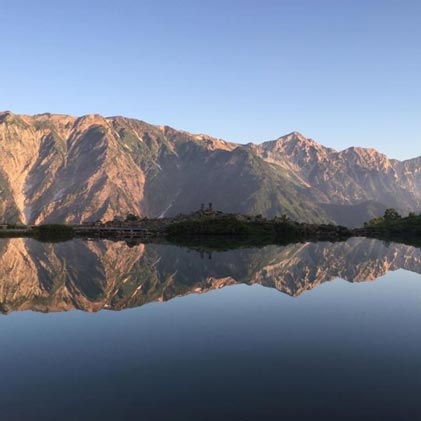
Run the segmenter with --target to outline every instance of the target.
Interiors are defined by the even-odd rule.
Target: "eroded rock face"
[[[133,160],[130,154],[121,153],[122,145],[117,141],[115,131],[107,120],[99,116],[86,116],[78,119],[73,117],[44,115],[31,117],[9,115],[0,120],[0,151],[3,158],[0,165],[20,220],[25,223],[35,223],[56,221],[67,222],[78,222],[86,218],[105,217],[112,217],[119,208],[137,212],[143,197],[143,190],[145,178],[142,170]]]
[[[209,255],[169,245],[148,245],[138,244],[130,247],[124,242],[74,240],[62,243],[41,243],[31,239],[0,240],[0,308],[3,313],[26,310],[50,312],[78,309],[91,312],[103,309],[119,310],[140,306],[151,301],[164,301],[191,293],[204,293],[211,290],[241,283],[250,285],[257,284],[276,289],[291,296],[297,296],[325,282],[338,278],[353,282],[372,281],[390,271],[401,269],[421,273],[421,250],[410,246],[395,244],[387,245],[380,241],[354,238],[342,243],[320,242],[316,243],[292,244],[288,246],[269,246],[259,249],[240,249]]]
[[[120,117],[105,118],[99,115],[89,115],[81,117],[47,114],[28,116],[2,112],[0,116],[0,219],[10,222],[38,223],[59,222],[79,222],[89,219],[110,219],[114,216],[132,213],[151,217],[168,216],[195,210],[203,203],[212,202],[215,208],[228,212],[259,213],[270,217],[284,213],[297,220],[309,222],[337,222],[356,226],[390,206],[404,211],[417,211],[421,205],[421,158],[403,162],[392,160],[372,149],[352,148],[339,152],[321,145],[296,132],[260,145],[238,145],[204,135],[194,135],[165,126],[154,126],[141,121]],[[342,218],[348,212],[349,218]]]
[[[420,191],[421,187],[420,168],[421,160],[418,158],[406,161],[393,160],[373,149],[352,147],[339,152],[333,149],[324,147],[298,133],[294,133],[254,147],[258,155],[266,161],[279,166],[292,174],[304,185],[316,192],[320,203],[339,206],[347,206],[374,202],[382,204],[386,207],[417,209],[421,206],[421,198]]]

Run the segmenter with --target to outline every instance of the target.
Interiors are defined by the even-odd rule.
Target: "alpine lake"
[[[354,238],[341,242],[312,242],[219,250],[164,245],[76,239],[54,243],[38,242],[31,238],[0,239],[0,419],[5,420],[280,420],[421,420],[421,248],[365,238]]]

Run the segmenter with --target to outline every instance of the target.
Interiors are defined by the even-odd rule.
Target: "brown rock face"
[[[174,246],[140,244],[130,247],[124,242],[74,240],[63,243],[41,243],[31,239],[0,240],[0,310],[4,313],[21,310],[30,310],[46,312],[78,309],[91,312],[103,309],[119,310],[139,306],[152,301],[162,301],[193,293],[201,293],[240,283],[251,285],[256,284],[275,289],[292,296],[297,296],[325,282],[338,278],[353,282],[372,281],[390,271],[401,269],[421,273],[421,250],[410,246],[395,244],[385,245],[382,241],[354,238],[342,243],[330,243],[326,242],[297,244],[282,247],[270,246],[259,249],[241,249],[225,252],[214,252],[212,257]]]
[[[294,132],[275,141],[267,142],[257,146],[252,146],[258,155],[266,161],[284,168],[292,177],[296,177],[302,185],[310,187],[321,205],[335,221],[340,221],[342,211],[363,212],[373,216],[387,207],[394,207],[406,211],[419,209],[421,205],[421,197],[420,158],[404,161],[393,160],[373,149],[352,147],[340,152],[333,149],[324,147],[298,133]],[[374,213],[370,214],[370,203]],[[365,220],[359,220],[360,225]]]
[[[116,139],[116,134],[109,121],[99,116],[86,116],[78,119],[67,116],[40,115],[32,117],[7,115],[0,119],[0,150],[4,159],[1,166],[4,177],[8,182],[11,197],[18,212],[19,219],[26,223],[36,223],[53,221],[74,222],[91,217],[112,217],[119,208],[129,211],[138,212],[143,197],[144,173],[135,163],[130,155],[121,153],[121,145]]]
[[[28,116],[2,112],[0,116],[0,220],[29,223],[68,222],[80,222],[87,219],[106,219],[130,213],[155,217],[196,210],[203,203],[212,202],[216,208],[226,211],[256,213],[273,216],[285,213],[294,219],[311,222],[335,221],[349,225],[357,225],[383,211],[385,207],[395,207],[403,211],[419,209],[421,201],[421,158],[403,162],[392,160],[372,149],[352,148],[339,152],[322,146],[296,132],[260,145],[238,145],[204,135],[194,135],[165,126],[154,126],[137,120],[120,117],[105,118],[98,115],[89,115],[78,118],[72,116],[47,114]]]

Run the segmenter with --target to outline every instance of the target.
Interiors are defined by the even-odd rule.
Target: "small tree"
[[[363,225],[365,226],[369,226],[378,225],[384,223],[384,221],[385,221],[383,217],[376,217],[378,218],[373,218],[368,221],[368,224],[367,222]]]
[[[129,213],[126,217],[126,221],[129,222],[134,222],[138,220],[138,217],[136,215]]]
[[[284,223],[288,223],[290,221],[289,217],[285,214],[282,214],[280,220],[281,218],[281,222]]]
[[[396,220],[401,218],[401,215],[393,208],[389,208],[388,210],[387,208],[384,214],[384,218],[386,222]]]

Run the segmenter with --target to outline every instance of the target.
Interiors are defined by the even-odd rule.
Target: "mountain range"
[[[136,244],[129,247],[125,242],[75,240],[61,243],[43,243],[30,239],[0,240],[0,311],[4,313],[26,310],[47,312],[77,309],[91,312],[103,309],[118,310],[135,307],[154,301],[163,301],[193,293],[203,293],[235,284],[262,285],[296,297],[326,282],[339,278],[352,282],[372,281],[391,271],[402,269],[421,274],[421,249],[406,245],[393,243],[387,244],[375,239],[352,238],[345,242],[298,243],[280,247],[272,245],[261,248],[239,249],[209,254],[169,245],[147,244]]]
[[[79,223],[85,220],[110,219],[117,215],[136,214],[140,216],[161,217],[194,211],[203,203],[213,203],[213,207],[222,211],[264,215],[268,217],[284,214],[298,221],[320,223],[332,222],[349,226],[358,226],[372,217],[381,215],[387,207],[394,207],[402,212],[419,211],[421,207],[421,157],[404,161],[393,160],[373,149],[353,147],[340,151],[325,147],[297,132],[260,144],[237,144],[201,134],[197,135],[164,126],[156,126],[135,119],[94,115],[75,117],[66,115],[42,114],[32,116],[1,112],[0,117],[0,220],[11,223],[49,223],[56,222]]]

